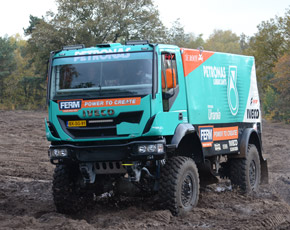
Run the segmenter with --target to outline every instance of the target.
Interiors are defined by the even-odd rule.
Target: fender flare
[[[241,138],[240,147],[240,153],[239,157],[246,157],[247,152],[249,143],[251,138],[255,138],[256,146],[259,153],[260,158],[261,170],[261,184],[267,184],[269,183],[268,168],[267,163],[267,159],[264,158],[262,154],[262,149],[261,140],[256,130],[252,128],[246,128],[243,133]]]
[[[196,132],[195,127],[190,124],[179,124],[176,129],[173,137],[171,141],[171,144],[176,146],[175,147],[177,148],[180,142],[185,135]]]
[[[247,152],[248,148],[249,141],[252,134],[254,133],[254,134],[258,140],[258,142],[256,146],[261,157],[262,155],[261,141],[259,136],[256,130],[252,128],[246,128],[243,132],[240,143],[240,156],[238,157],[246,157]]]

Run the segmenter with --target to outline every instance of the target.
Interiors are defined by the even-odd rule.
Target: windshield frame
[[[60,56],[54,57],[59,51],[55,52],[51,52],[49,61],[48,76],[47,99],[49,104],[49,100],[60,100],[78,98],[88,99],[99,98],[115,97],[134,96],[138,96],[143,97],[153,93],[152,89],[154,88],[154,80],[155,76],[154,71],[155,63],[154,50],[137,50],[139,51],[124,52],[100,53],[96,54],[96,53],[80,55]],[[54,86],[56,80],[56,76],[54,76],[53,69],[54,68],[53,64],[54,60],[58,59],[69,58],[75,58],[99,56],[108,55],[118,55],[127,54],[129,53],[152,53],[152,65],[151,69],[152,73],[151,82],[150,84],[142,84],[142,87],[150,87],[151,89],[150,93],[142,94],[134,94],[130,95],[129,91],[125,91],[120,95],[111,95],[113,96],[103,95],[101,93],[104,88],[107,91],[116,89],[116,86],[108,86],[104,87],[100,86],[89,88],[83,88],[77,89],[79,88],[69,89],[61,89],[62,92],[82,92],[82,95],[75,94],[69,95],[56,95],[54,91],[58,87]],[[117,89],[130,89],[138,87],[138,85],[119,85]],[[93,94],[87,94],[93,91],[97,93]],[[54,97],[52,98],[53,93]]]

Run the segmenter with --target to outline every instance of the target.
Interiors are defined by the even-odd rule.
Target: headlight
[[[164,151],[164,145],[162,144],[150,144],[146,145],[139,145],[138,148],[138,153],[142,154],[147,153],[163,153]]]
[[[66,149],[49,149],[49,157],[64,157],[68,156],[68,150]]]
[[[147,148],[147,152],[154,153],[152,152],[156,152],[157,146],[155,145],[148,145]]]
[[[139,153],[143,153],[147,152],[147,149],[145,145],[142,145],[138,146],[138,151]]]

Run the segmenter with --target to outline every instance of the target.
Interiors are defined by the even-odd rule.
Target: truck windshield
[[[74,97],[90,98],[115,96],[124,96],[147,95],[152,93],[152,52],[137,52],[133,53],[125,53],[93,55],[57,58],[53,60],[52,66],[51,87],[51,99],[55,100]]]

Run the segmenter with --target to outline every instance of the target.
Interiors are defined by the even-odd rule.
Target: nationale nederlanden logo
[[[227,87],[227,94],[229,107],[232,114],[234,117],[238,112],[239,104],[239,100],[237,88],[237,66],[229,66],[228,82]]]

